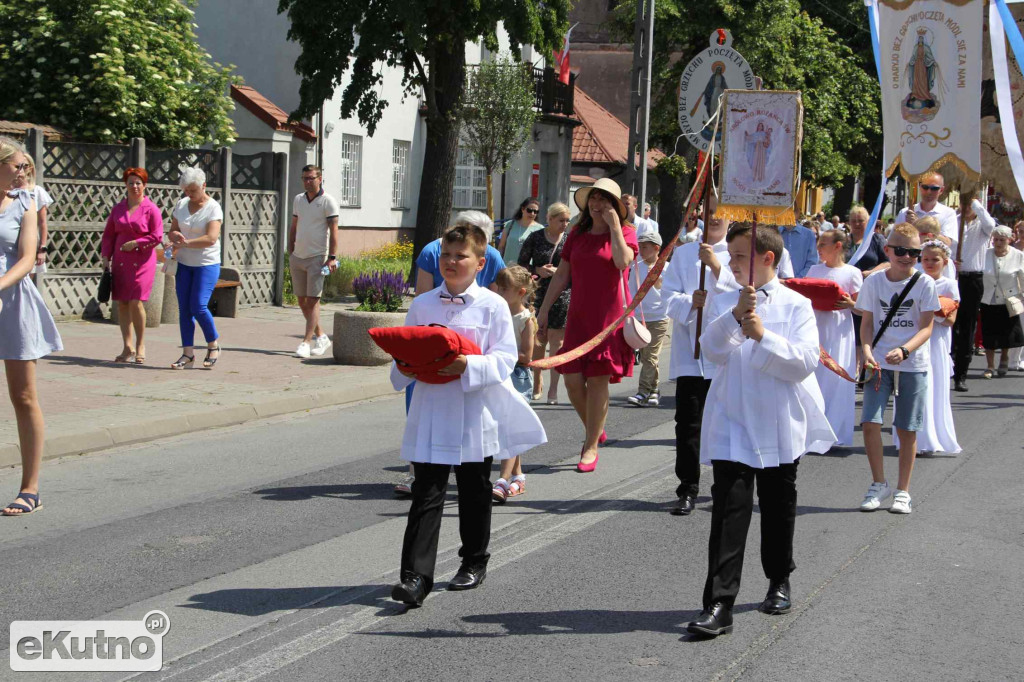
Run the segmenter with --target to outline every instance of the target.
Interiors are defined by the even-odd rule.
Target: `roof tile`
[[[582,121],[582,125],[575,127],[573,133],[572,162],[582,164],[616,164],[625,165],[629,139],[629,130],[627,126],[577,86],[575,90],[574,109],[575,116]],[[648,156],[648,168],[653,169],[657,161],[665,156],[660,150],[650,149]]]

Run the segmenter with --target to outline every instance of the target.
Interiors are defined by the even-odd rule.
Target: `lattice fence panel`
[[[130,150],[129,146],[76,143],[45,142],[43,158],[44,171],[46,179],[98,180],[120,180],[124,169],[128,167]]]
[[[227,254],[227,265],[241,269],[250,269],[264,267],[273,268],[276,264],[277,238],[276,233],[240,233],[236,230],[229,233],[229,240]]]
[[[241,191],[232,191],[231,221],[233,225],[252,227],[255,231],[277,230],[278,209],[279,198],[277,193],[269,192]]]
[[[147,188],[147,195],[160,209],[163,216],[165,233],[170,230],[172,212],[176,203],[185,197],[178,185],[159,185],[149,184]],[[221,189],[207,187],[207,194],[212,198],[220,203],[223,210],[223,193]]]
[[[232,188],[240,189],[269,190],[273,188],[274,178],[274,155],[271,151],[249,155],[232,154]]]
[[[279,195],[274,192],[243,190],[233,190],[226,258],[226,266],[238,269],[242,283],[239,302],[244,305],[268,304],[273,302],[277,261]]]
[[[94,299],[99,285],[100,275],[97,271],[96,275],[71,275],[67,276],[51,274],[45,275],[42,279],[42,294],[51,313],[57,317],[80,317]]]
[[[275,283],[275,270],[261,270],[259,271],[240,271],[240,276],[242,283],[239,294],[239,305],[267,305],[273,303]]]
[[[150,177],[150,182],[159,183],[176,184],[179,179],[181,166],[200,167],[206,174],[206,185],[217,187],[223,187],[223,177],[220,167],[220,154],[217,150],[194,149],[182,149],[180,150],[146,150],[146,169]]]

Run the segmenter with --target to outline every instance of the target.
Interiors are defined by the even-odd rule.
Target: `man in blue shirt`
[[[810,267],[819,261],[816,248],[816,238],[814,233],[811,229],[798,225],[780,226],[779,230],[786,249],[791,257],[794,275],[796,277],[805,277]]]
[[[441,239],[436,239],[424,247],[416,260],[417,271],[416,288],[416,295],[424,293],[440,286],[443,280],[440,270],[439,263],[441,244]],[[505,264],[499,251],[488,243],[485,257],[486,261],[483,270],[477,274],[476,280],[478,285],[485,288],[489,287],[494,281],[499,271],[505,268]],[[483,229],[490,239],[493,233],[493,224],[486,214],[479,211],[466,211],[458,215],[456,219],[456,225],[462,223],[474,225]]]

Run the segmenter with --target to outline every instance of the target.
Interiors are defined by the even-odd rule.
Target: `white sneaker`
[[[315,356],[323,356],[326,350],[330,347],[332,342],[326,334],[315,338],[313,345],[310,351],[311,354]]]
[[[657,407],[659,406],[659,402],[660,396],[657,392],[650,394],[647,399],[646,403],[648,406]]]
[[[298,347],[295,352],[296,356],[300,358],[309,358],[311,354],[311,347],[309,343],[303,341]]]
[[[893,501],[889,510],[891,513],[902,514],[910,514],[912,511],[912,504],[911,497],[907,491],[901,490],[897,490],[893,498]]]
[[[647,405],[648,397],[646,394],[638,393],[633,396],[627,397],[627,402],[632,405],[642,407]]]
[[[879,483],[874,481],[869,488],[867,493],[863,501],[860,506],[861,511],[873,511],[879,508],[882,502],[892,494],[892,490],[887,482]]]

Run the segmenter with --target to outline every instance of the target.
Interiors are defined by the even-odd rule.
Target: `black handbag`
[[[100,280],[97,295],[97,300],[101,303],[109,303],[111,295],[112,274],[110,269],[105,269]]]

